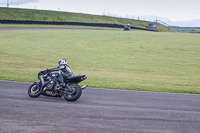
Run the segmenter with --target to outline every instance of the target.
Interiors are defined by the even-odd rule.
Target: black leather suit
[[[54,72],[55,71],[59,71],[60,69],[61,73],[58,78],[61,83],[65,82],[64,81],[64,78],[67,78],[73,76],[73,74],[71,68],[67,65],[59,65],[58,67],[51,69],[49,69],[49,71]]]
[[[49,69],[42,71],[41,70],[38,74],[38,77],[42,83],[43,85],[44,83],[44,75],[47,74],[47,71],[54,72],[55,71],[59,71],[60,69],[61,73],[60,75],[59,73],[58,81],[59,79],[60,83],[64,83],[64,78],[67,78],[73,76],[73,74],[71,69],[68,65],[64,64],[66,65],[59,65],[59,66],[55,68]]]

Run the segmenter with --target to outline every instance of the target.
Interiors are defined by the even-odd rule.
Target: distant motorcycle
[[[60,73],[52,73],[48,71],[48,69],[44,70],[47,71],[46,75],[44,75],[44,83],[43,85],[41,81],[37,81],[30,85],[30,86],[28,89],[28,95],[33,98],[35,98],[41,95],[47,96],[60,97],[61,97],[68,101],[75,101],[79,99],[82,93],[82,90],[86,88],[87,86],[88,85],[84,85],[81,87],[77,84],[79,83],[86,79],[88,77],[85,75],[75,75],[68,78],[64,79],[65,84],[66,82],[66,87],[60,86],[58,78],[59,74]]]
[[[132,28],[128,25],[127,25],[125,26],[124,27],[124,31],[130,31],[131,29]]]

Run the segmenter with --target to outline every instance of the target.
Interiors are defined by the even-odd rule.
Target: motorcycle
[[[78,84],[79,83],[86,79],[88,77],[85,75],[74,75],[70,77],[64,79],[64,81],[66,84],[66,86],[64,87],[59,84],[59,80],[58,79],[59,73],[54,73],[48,72],[48,68],[47,70],[46,69],[47,73],[48,74],[44,75],[44,83],[43,85],[41,81],[37,81],[33,83],[32,83],[28,89],[28,95],[33,98],[39,97],[40,95],[56,97],[61,97],[68,101],[75,101],[79,99],[82,93],[82,90],[86,88],[87,86],[88,85],[84,85],[80,87]]]
[[[131,29],[131,27],[129,26],[124,26],[124,31],[130,31]]]

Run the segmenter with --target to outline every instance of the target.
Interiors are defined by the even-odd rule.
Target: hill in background
[[[200,33],[200,27],[181,27],[171,26],[170,28],[174,30],[174,31],[186,33]]]
[[[147,28],[148,24],[149,23],[153,23],[151,22],[146,21],[131,19],[119,18],[106,16],[94,15],[78,13],[64,12],[55,11],[37,10],[28,9],[10,8],[0,7],[0,20],[25,20],[42,21],[46,21],[71,22],[76,22],[95,23],[103,23],[118,24],[125,25],[130,24],[131,26],[143,28]],[[160,31],[172,31],[167,27],[163,25],[159,24],[158,24],[159,28],[160,26]]]

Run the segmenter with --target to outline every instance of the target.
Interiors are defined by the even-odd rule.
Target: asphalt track
[[[58,98],[41,96],[37,98],[30,98],[27,93],[27,89],[31,83],[27,83],[0,81],[0,133],[75,133],[200,133],[200,95],[180,94],[158,93],[148,92],[130,91],[103,89],[88,88],[84,90],[80,99],[75,102],[68,102],[61,98]]]
[[[111,29],[110,30],[102,29],[91,29],[77,28],[58,28],[60,27],[55,28],[51,27],[53,28],[49,27],[0,27],[0,30],[93,30],[106,31],[110,31]],[[112,29],[112,32],[114,30],[115,32],[115,30],[116,29]],[[117,31],[118,31],[120,30],[116,30]]]

